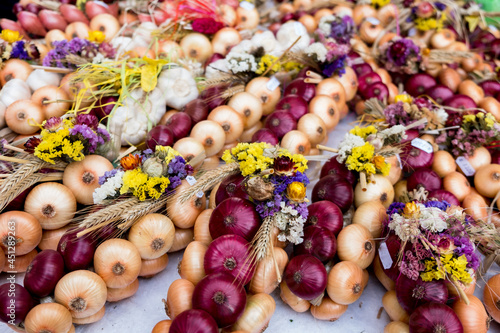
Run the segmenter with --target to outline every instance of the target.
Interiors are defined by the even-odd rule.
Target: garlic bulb
[[[205,76],[208,80],[212,79],[217,78],[217,77],[227,75],[228,72],[229,74],[229,69],[227,65],[227,63],[225,59],[220,59],[216,61],[211,63],[206,67]]]
[[[29,100],[31,97],[31,91],[27,83],[20,79],[15,78],[10,80],[4,85],[0,91],[0,101],[7,107],[16,101],[21,100]]]
[[[135,44],[131,37],[117,36],[116,36],[110,42],[111,46],[116,49],[116,53],[118,57],[119,57],[125,53],[132,50],[135,46]]]
[[[292,47],[290,51],[294,52],[305,49],[310,43],[310,38],[306,28],[302,23],[295,21],[289,21],[281,26],[277,33],[277,39],[282,49],[285,50],[291,46],[299,37],[301,37],[296,44]]]
[[[162,71],[158,79],[158,87],[165,95],[167,105],[172,108],[179,110],[191,101],[197,98],[199,94],[196,82],[189,71],[183,68],[175,68]]]
[[[158,28],[155,23],[149,22],[142,22],[135,30],[132,37],[133,42],[135,46],[142,47],[149,47],[152,41],[153,35],[152,33]]]
[[[33,92],[42,87],[49,85],[55,86],[59,86],[62,78],[60,74],[55,73],[46,71],[41,69],[36,69],[29,75],[26,81],[32,92]]]

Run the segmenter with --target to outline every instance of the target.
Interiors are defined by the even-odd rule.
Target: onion
[[[486,284],[483,293],[483,300],[486,308],[489,314],[496,322],[500,322],[500,274],[496,274],[489,279]]]
[[[459,74],[455,69],[448,67],[441,70],[438,75],[438,78],[441,84],[449,88],[452,92],[456,92],[461,81],[461,79]]]
[[[28,313],[24,322],[24,326],[27,333],[50,332],[69,332],[73,326],[71,313],[62,305],[55,303],[44,303],[36,306]]]
[[[245,290],[234,281],[234,277],[227,273],[215,273],[207,276],[200,281],[195,288],[193,294],[193,309],[203,309],[209,313],[215,320],[220,327],[225,327],[235,323],[245,308],[246,298]]]
[[[212,110],[208,116],[208,119],[217,123],[221,126],[225,133],[225,144],[236,141],[240,137],[243,132],[244,125],[244,121],[243,117],[231,107],[226,105],[227,106],[220,106]]]
[[[430,88],[436,85],[436,80],[431,76],[427,74],[423,73],[419,73],[411,76],[405,83],[405,91],[412,96],[416,97],[422,94]]]
[[[228,234],[233,234],[241,236],[248,241],[252,240],[260,226],[261,222],[259,216],[255,210],[254,204],[247,200],[236,197],[231,197],[224,200],[216,207],[212,213],[209,226],[211,235],[213,239]]]
[[[352,68],[355,72],[358,78],[359,78],[365,75],[373,72],[373,70],[370,65],[365,62],[362,63],[353,65]]]
[[[184,112],[190,116],[193,124],[194,123],[195,124],[199,122],[207,119],[209,111],[209,109],[207,105],[201,98],[198,98],[191,101],[184,106],[182,110]]]
[[[281,147],[288,150],[291,154],[295,154],[308,155],[311,149],[311,144],[306,134],[300,131],[296,130],[292,130],[284,135],[281,141]]]
[[[179,140],[174,144],[173,149],[180,153],[186,161],[190,161],[196,156],[197,156],[205,151],[204,146],[200,142],[193,138],[189,137],[186,137]],[[201,162],[196,165],[193,165],[193,167],[198,167]]]
[[[347,305],[355,302],[361,295],[364,289],[363,280],[363,270],[355,263],[348,261],[341,261],[334,266],[328,275],[327,293],[331,300],[339,304]]]
[[[186,137],[189,133],[191,129],[192,122],[191,118],[187,113],[180,112],[173,115],[167,120],[165,124],[172,132],[174,138],[174,142],[182,138]],[[158,125],[161,126],[163,125]]]
[[[142,259],[141,262],[141,269],[140,267],[139,277],[150,278],[166,269],[169,259],[167,252],[165,254],[155,259]],[[130,284],[127,286],[123,288],[127,288]],[[135,281],[131,282],[134,283]]]
[[[244,128],[247,129],[253,127],[259,121],[262,116],[262,104],[260,100],[256,97],[248,92],[241,92],[236,94],[229,100],[228,105],[241,115],[244,123]]]
[[[128,240],[137,247],[138,250],[142,259],[156,259],[166,254],[171,247],[173,243],[175,231],[174,225],[168,217],[164,215],[155,213],[151,213],[142,217],[136,221],[129,231]]]
[[[500,84],[498,81],[494,80],[488,80],[480,83],[479,86],[483,89],[485,96],[490,96],[495,97],[499,92],[500,94]]]
[[[395,290],[395,282],[385,274],[381,261],[378,254],[377,254],[373,262],[373,267],[374,273],[377,278],[382,285],[389,291],[390,290]]]
[[[367,183],[366,191],[363,190],[360,183],[358,183],[355,189],[354,194],[354,203],[357,208],[362,204],[366,202],[375,200],[380,201],[387,209],[394,199],[394,189],[391,183],[388,178],[381,175],[376,174],[371,176],[371,181]]]
[[[395,200],[400,201],[402,201],[401,198],[406,196],[408,192],[407,189],[407,180],[402,180],[400,181],[394,185],[395,199]]]
[[[332,202],[327,200],[323,200],[314,203],[308,206],[308,218],[305,225],[311,225],[321,227],[326,229],[332,232],[334,236],[338,235],[343,226],[343,217],[342,213],[340,209],[337,205]]]
[[[497,122],[500,121],[500,102],[494,97],[487,96],[479,102],[478,107],[483,109],[487,112],[494,116]]]
[[[213,50],[212,45],[209,39],[205,35],[196,32],[192,32],[183,37],[180,42],[180,46],[187,57],[195,59],[201,63],[203,63],[213,54]]]
[[[22,286],[12,281],[14,279],[7,279],[8,282],[0,286],[0,320],[6,323],[13,323],[16,325],[22,322],[34,305],[34,301],[29,292]]]
[[[450,173],[456,171],[457,166],[453,157],[450,153],[444,150],[440,150],[434,153],[434,159],[432,165],[432,169],[437,173],[440,178],[444,177]]]
[[[348,169],[345,164],[338,162],[337,158],[334,156],[327,161],[323,166],[321,170],[320,179],[328,175],[338,175],[338,177],[346,180],[354,186],[356,182],[356,176],[354,172]]]
[[[88,235],[81,237],[77,237],[77,233],[82,230],[78,229],[66,233],[62,236],[58,244],[57,251],[62,255],[66,269],[72,271],[88,268],[92,263],[96,247],[95,241]]]
[[[341,210],[344,213],[349,209],[352,204],[353,200],[353,192],[351,184],[345,180],[339,179],[338,180],[336,176],[330,175],[320,179],[316,184],[313,189],[312,194],[312,202],[315,202],[323,200],[328,200],[336,204]]]
[[[329,131],[333,130],[337,125],[339,121],[340,117],[340,110],[336,103],[334,99],[329,96],[323,95],[316,95],[309,103],[309,112],[315,114],[323,120],[326,126]]]
[[[430,169],[426,168],[420,168],[413,172],[412,174],[408,179],[407,183],[407,187],[408,191],[418,190],[422,187],[428,191],[432,191],[440,189],[442,185],[441,179],[437,173]]]
[[[314,299],[323,293],[327,285],[327,272],[320,260],[308,254],[302,254],[304,255],[299,255],[291,259],[286,268],[284,274],[284,280],[292,292],[299,297],[308,300]]]
[[[249,333],[260,333],[265,330],[275,310],[276,306],[274,299],[269,294],[262,293],[250,296],[247,300],[245,310],[235,323],[231,328],[231,332],[236,333],[248,332]]]
[[[165,309],[168,317],[174,319],[181,313],[192,308],[192,295],[195,287],[194,284],[187,280],[183,279],[177,279],[169,286],[167,296],[167,300],[165,303]]]
[[[5,111],[5,121],[8,127],[15,132],[19,134],[32,134],[36,133],[40,129],[33,124],[41,124],[45,118],[44,113],[41,106],[30,100],[18,100],[9,105]]]
[[[130,297],[134,295],[137,291],[139,287],[139,281],[137,278],[134,282],[127,286],[123,288],[107,288],[107,297],[106,301],[109,302],[116,302]]]
[[[163,320],[159,322],[153,327],[152,333],[162,333],[169,332],[172,322],[172,320]]]
[[[272,130],[267,128],[263,128],[255,132],[252,136],[251,142],[264,142],[268,143],[272,145],[277,145],[279,142],[278,136]]]
[[[67,186],[73,193],[78,203],[89,205],[93,203],[93,192],[99,185],[98,181],[99,177],[103,176],[106,171],[110,171],[113,169],[113,165],[104,157],[97,155],[88,155],[84,160],[77,162],[72,162],[65,168],[63,176],[63,184]]]
[[[445,100],[447,100],[454,95],[453,91],[451,89],[446,86],[442,85],[437,85],[435,86],[430,88],[424,93],[436,102],[441,105],[443,104]]]
[[[260,121],[258,121],[254,126],[244,131],[240,138],[239,142],[252,142],[252,137],[254,133],[263,128],[263,123]]]
[[[243,199],[249,199],[249,197],[245,190],[244,185],[245,178],[240,173],[233,175],[227,177],[221,182],[215,195],[215,202],[217,206],[223,201],[228,198],[233,197],[237,197]]]
[[[456,94],[445,101],[444,105],[454,108],[466,110],[476,108],[476,104],[473,99],[468,96],[459,94]],[[447,112],[452,114],[454,113],[452,112]]]
[[[315,257],[324,262],[331,260],[335,256],[337,248],[337,243],[334,234],[329,230],[325,228],[317,226],[307,226],[304,230],[303,242],[294,246],[294,254],[297,255],[307,254]]]
[[[94,323],[100,320],[104,317],[106,309],[105,310],[105,306],[103,306],[98,312],[91,316],[90,316],[83,318],[72,318],[72,322],[77,325],[88,324]]]
[[[384,327],[384,333],[409,333],[409,325],[400,321],[394,321],[392,322],[391,322]]]
[[[192,128],[190,136],[198,140],[205,148],[205,152],[207,157],[209,157],[217,154],[223,147],[226,139],[226,135],[224,130],[220,124],[214,121],[209,120],[205,120],[198,123]]]
[[[316,306],[312,305],[311,308],[311,313],[315,319],[322,320],[326,320],[332,322],[338,319],[347,311],[348,307],[347,305],[338,304],[333,301],[328,297],[324,297],[322,300],[320,305]]]
[[[32,215],[25,212],[17,211],[11,211],[0,214],[0,247],[5,254],[20,256],[27,254],[33,250],[40,242],[42,235],[42,230],[39,222]]]
[[[286,95],[280,100],[276,106],[276,111],[285,111],[290,113],[294,118],[297,122],[302,117],[308,113],[308,104],[306,100],[302,97],[298,95]]]
[[[249,257],[250,251],[250,246],[247,240],[237,235],[224,235],[214,240],[209,246],[205,254],[204,267],[207,274],[211,274],[224,272],[230,274],[242,284],[240,285],[246,285],[251,279],[255,269],[254,265],[252,265]]]
[[[288,262],[288,255],[282,248],[278,247],[273,248],[274,253],[266,257],[258,262],[256,268],[255,273],[249,285],[248,289],[250,293],[264,293],[271,294],[276,288]]]
[[[285,281],[282,281],[280,285],[280,297],[284,303],[288,304],[294,311],[299,313],[306,312],[311,306],[310,302],[299,297],[292,293],[288,287]]]
[[[179,194],[186,188],[190,187],[189,183],[185,180],[183,180],[180,186],[176,188],[176,192],[167,205],[167,214],[175,225],[175,226],[179,228],[186,229],[193,227],[196,219],[201,212],[205,209],[206,205],[206,199],[204,195],[200,198],[196,197],[191,198],[186,202],[181,204],[179,201]]]
[[[351,224],[342,229],[337,238],[337,253],[340,260],[346,260],[356,264],[363,269],[367,268],[373,260],[375,256],[375,243],[369,230],[361,224]]]
[[[489,328],[489,318],[484,306],[482,302],[478,298],[473,295],[468,295],[468,297],[470,304],[466,304],[463,300],[459,299],[454,302],[452,307],[454,311],[457,315],[463,325],[464,333],[486,333]]]
[[[458,93],[461,94],[468,96],[473,99],[476,104],[478,104],[484,97],[484,93],[483,89],[474,82],[471,80],[463,80],[459,85],[458,89]]]
[[[195,222],[194,229],[194,240],[202,243],[208,246],[213,240],[210,234],[209,229],[209,225],[210,217],[214,209],[206,209],[198,216]]]
[[[35,91],[31,97],[32,101],[41,106],[45,119],[49,119],[52,117],[60,117],[64,115],[70,108],[70,103],[65,101],[69,99],[69,96],[63,90],[58,87],[54,85],[46,85],[39,88]],[[43,104],[44,101],[53,101],[55,100],[61,100],[56,103]]]
[[[373,238],[380,238],[382,231],[382,223],[388,218],[385,206],[381,202],[377,201],[367,201],[359,206],[354,213],[352,220],[352,223],[361,225],[367,228],[371,234]]]
[[[52,250],[44,250],[37,255],[27,268],[23,283],[26,289],[33,295],[39,297],[43,297],[47,296],[53,292],[58,281],[64,274],[64,260],[59,252]]]
[[[219,331],[217,325],[217,323],[212,316],[203,310],[197,309],[189,309],[179,314],[172,322],[170,328],[165,332],[174,333],[218,333]]]
[[[309,140],[309,141],[313,147],[321,143],[325,140],[327,133],[326,125],[322,119],[318,116],[314,114],[310,113],[304,115],[299,121],[297,125],[297,129],[305,134]]]
[[[500,190],[500,164],[490,164],[479,168],[476,172],[474,176],[474,182],[476,190],[482,195],[486,197],[491,198],[495,197]]]
[[[316,85],[311,83],[306,83],[303,78],[297,78],[290,83],[285,89],[284,96],[292,95],[296,95],[301,97],[309,103],[313,98],[316,94]]]
[[[343,108],[346,103],[346,94],[345,90],[343,86],[339,81],[334,78],[323,79],[316,87],[316,95],[326,95],[331,97],[336,103],[339,110]]]
[[[209,111],[219,106],[225,104],[226,99],[223,94],[230,86],[226,84],[221,84],[213,86],[207,88],[201,92],[200,96],[205,106],[206,110],[206,114],[204,120],[205,120],[208,115]],[[194,119],[192,120],[196,123]]]
[[[270,114],[266,119],[265,123],[265,127],[273,131],[280,140],[282,139],[285,134],[297,128],[297,123],[294,117],[291,113],[284,111],[278,111]]]
[[[437,280],[425,282],[420,278],[413,280],[402,274],[398,279],[396,283],[396,293],[398,300],[401,305],[408,313],[412,313],[419,306],[430,302],[445,303],[448,298],[448,290],[443,280]]]
[[[382,82],[382,77],[381,79],[380,75],[375,72],[372,71],[362,76],[358,77],[358,89],[360,93],[364,96],[366,96],[369,94],[368,89],[368,87],[374,83],[378,82]]]
[[[225,56],[233,46],[238,45],[241,41],[241,37],[238,31],[233,28],[227,27],[223,28],[216,32],[212,39],[213,51],[222,55]]]
[[[431,168],[434,157],[434,153],[428,153],[418,148],[414,147],[410,144],[408,144],[403,147],[403,152],[399,155],[402,161],[403,167],[404,172],[410,172],[417,169],[422,168]]]
[[[172,128],[166,125],[157,125],[151,129],[148,133],[146,137],[146,144],[149,149],[155,150],[157,145],[164,146],[172,146],[175,141],[175,136]],[[181,134],[179,130],[178,135]]]
[[[268,115],[273,112],[281,96],[281,90],[277,88],[271,91],[267,87],[270,78],[266,77],[256,77],[249,82],[245,87],[245,91],[252,94],[261,100],[263,109],[263,115]]]
[[[417,308],[411,315],[409,320],[410,332],[419,333],[424,333],[432,332],[436,333],[440,332],[453,333],[463,333],[463,327],[458,317],[451,308],[446,305],[438,303],[427,303]]]
[[[449,203],[454,206],[460,206],[460,202],[455,195],[450,192],[445,190],[439,189],[440,190],[436,190],[429,192],[428,198],[430,199],[433,198],[438,200],[439,201],[445,201]]]
[[[205,276],[204,263],[204,258],[207,248],[203,243],[196,241],[192,241],[186,248],[182,259],[178,267],[179,274],[182,278],[187,280],[196,285]]]
[[[53,230],[44,230],[42,233],[42,238],[38,246],[39,249],[44,250],[49,249],[53,250],[57,250],[57,247],[60,239],[71,227],[67,225],[67,226],[64,227],[59,229]]]
[[[403,309],[398,301],[395,290],[388,290],[384,295],[382,299],[382,303],[384,308],[391,320],[398,321],[405,323],[409,323],[409,316],[407,312]]]
[[[68,224],[75,214],[77,206],[76,199],[71,190],[67,187],[61,184],[52,182],[48,182],[36,186],[29,194],[26,198],[25,207],[25,211],[33,215],[40,223],[43,229],[51,230],[61,228]]]

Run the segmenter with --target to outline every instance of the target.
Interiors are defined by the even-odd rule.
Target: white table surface
[[[162,299],[166,299],[168,288],[173,281],[180,278],[177,272],[177,265],[182,258],[182,251],[169,255],[169,263],[166,269],[162,272],[150,279],[140,279],[139,289],[135,295],[128,299],[119,302],[106,304],[106,313],[103,319],[93,324],[76,326],[76,332],[81,333],[106,332],[135,333],[149,333],[158,322],[168,318],[165,313],[164,306]],[[382,298],[386,290],[378,281],[372,272],[369,282],[363,294],[355,303],[351,304],[343,316],[333,323],[314,319],[309,311],[304,313],[297,313],[280,300],[278,288],[272,295],[276,301],[276,310],[270,321],[266,332],[298,332],[317,333],[321,332],[366,333],[382,333],[385,325],[391,321],[386,312],[382,311],[380,318],[376,318],[382,305]],[[336,147],[343,137],[345,132],[351,128],[355,117],[351,114],[346,119],[342,120],[334,131],[329,134],[328,146]],[[484,280],[479,279],[475,294],[478,298],[482,299],[483,287],[488,278],[495,274],[500,273],[500,269],[495,263],[490,269]],[[492,321],[489,332],[500,332],[500,325]],[[0,324],[0,332],[13,332],[4,324]],[[0,284],[5,283],[6,275],[0,273]],[[16,282],[22,284],[24,274],[19,274]],[[310,185],[309,194],[312,188]]]

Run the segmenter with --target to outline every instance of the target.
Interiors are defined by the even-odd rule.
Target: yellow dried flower
[[[100,43],[104,42],[104,41],[106,37],[104,33],[98,30],[92,30],[94,31],[89,31],[89,35],[88,40],[92,42]]]
[[[303,183],[299,182],[293,182],[287,186],[287,195],[289,199],[294,201],[299,202],[303,201],[306,195],[306,187]]]
[[[400,95],[396,95],[394,99],[395,103],[400,102],[407,103],[411,104],[411,103],[413,100],[411,96],[407,94],[398,94]]]
[[[5,42],[12,43],[22,40],[23,36],[17,31],[13,31],[8,29],[3,29],[0,36]]]
[[[414,202],[408,202],[405,206],[403,212],[403,216],[407,218],[417,218],[420,214],[420,209],[418,205]]]

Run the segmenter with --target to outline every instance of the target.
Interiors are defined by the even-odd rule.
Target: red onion
[[[34,305],[34,300],[27,290],[22,286],[16,283],[14,283],[15,279],[9,276],[6,283],[0,286],[0,320],[4,322],[16,325],[23,321],[28,313]]]
[[[407,181],[407,188],[409,192],[415,189],[419,189],[420,187],[424,187],[427,191],[431,191],[438,190],[442,187],[442,181],[436,172],[431,169],[425,168],[420,168],[411,174]]]
[[[200,96],[204,103],[208,106],[208,110],[212,110],[221,105],[225,104],[226,99],[221,96],[225,90],[229,88],[229,85],[225,84],[220,84],[218,85],[209,87],[202,91],[201,96]],[[193,122],[196,123],[195,119],[193,119]],[[208,117],[208,112],[207,115]]]
[[[297,130],[297,122],[291,113],[284,111],[280,111],[278,112],[274,112],[269,115],[266,119],[265,123],[265,127],[273,131],[277,136],[281,140],[285,134],[293,130]]]
[[[396,286],[395,288],[398,301],[405,311],[411,313],[419,306],[429,302],[446,303],[448,296],[448,290],[443,280],[436,280],[425,282],[419,277],[416,281],[405,276],[402,273],[396,282]]]
[[[167,120],[166,125],[172,132],[174,137],[174,142],[189,135],[192,126],[192,122],[191,118],[188,114],[183,112],[180,112],[173,115]]]
[[[428,303],[417,308],[411,315],[409,319],[409,327],[411,333],[463,333],[463,327],[458,317],[452,309],[446,305],[438,303]]]
[[[320,261],[325,262],[330,260],[334,257],[336,253],[337,245],[336,239],[333,233],[329,230],[325,228],[317,226],[309,226],[304,229],[304,233],[303,242],[295,246],[293,251],[295,255],[300,255],[305,254],[312,255],[320,260]]]
[[[219,327],[225,327],[235,323],[244,310],[246,303],[246,294],[243,286],[235,282],[233,275],[226,273],[216,273],[204,277],[196,286],[193,293],[193,309],[202,309],[208,312],[215,320]]]
[[[118,98],[114,96],[106,96],[104,97],[103,97],[98,101],[93,109],[95,115],[105,124],[107,123],[107,118],[111,113],[115,105],[116,104],[110,104],[118,101]]]
[[[397,260],[399,252],[401,248],[401,242],[398,236],[394,234],[390,234],[387,238],[385,242],[387,246],[388,251],[392,260],[392,264],[390,268],[384,270],[385,274],[394,281],[396,281],[400,275],[399,267],[398,264],[398,260]],[[377,260],[381,260],[378,257]]]
[[[493,96],[493,97],[500,93],[500,82],[499,82],[495,80],[487,80],[489,81],[484,81],[479,84],[479,86],[483,89],[485,96]]]
[[[352,68],[355,72],[358,78],[363,76],[369,73],[372,73],[373,71],[372,67],[367,63],[363,62],[365,63],[357,64],[353,65]]]
[[[37,14],[41,11],[43,7],[40,6],[36,4],[32,3],[28,3],[25,7],[25,10],[32,13]]]
[[[80,229],[76,230],[73,230],[64,234],[61,238],[58,244],[57,251],[63,256],[65,267],[67,271],[73,271],[83,269],[87,269],[92,263],[96,248],[95,241],[90,236],[76,237],[77,233],[81,231]]]
[[[419,131],[414,129],[409,129],[411,130],[407,130],[405,133],[407,137],[401,141],[401,143],[410,142],[414,139],[419,137]]]
[[[336,237],[343,227],[343,216],[341,211],[339,207],[334,203],[330,201],[326,200],[322,200],[314,203],[308,206],[308,218],[306,224],[309,225],[318,226],[326,229],[332,232]]]
[[[226,177],[221,183],[216,194],[216,205],[218,205],[224,200],[230,197],[238,197],[243,199],[247,199],[249,198],[244,188],[244,184],[243,183],[245,179],[240,173],[234,175]]]
[[[306,100],[309,103],[311,99],[315,97],[316,91],[316,85],[311,83],[306,83],[303,78],[299,78],[294,80],[286,87],[284,92],[284,96],[292,95],[296,95],[300,96]]]
[[[261,223],[260,218],[256,211],[253,203],[247,200],[236,197],[231,197],[224,200],[213,210],[209,223],[209,229],[212,239],[215,239],[223,235],[230,234],[235,234],[240,236],[249,241],[251,241],[258,230]]]
[[[164,125],[157,125],[151,129],[148,133],[146,137],[146,146],[154,151],[157,145],[166,146],[172,146],[174,142],[174,135],[172,131],[168,126]]]
[[[413,75],[406,81],[405,86],[405,91],[412,96],[416,97],[423,94],[430,88],[436,85],[436,80],[431,75],[424,73],[419,73],[414,75]]]
[[[487,45],[492,43],[492,42],[496,40],[496,37],[490,32],[483,30],[481,30],[477,36],[474,37],[476,38],[471,38],[471,49],[474,49],[479,48],[483,49],[487,48]]]
[[[403,170],[406,172],[410,172],[417,169],[422,168],[431,168],[434,156],[434,153],[428,153],[418,148],[414,147],[410,144],[406,144],[402,149],[402,154],[401,152],[400,156],[403,166]]]
[[[266,142],[272,145],[276,145],[280,142],[276,134],[271,130],[267,128],[263,128],[254,133],[251,140],[253,142]]]
[[[301,298],[307,300],[312,300],[319,296],[324,292],[327,285],[327,272],[320,260],[308,254],[304,254],[292,258],[286,267],[283,278],[292,293]]]
[[[429,192],[428,198],[431,199],[433,198],[438,200],[439,201],[445,201],[452,205],[456,206],[460,206],[460,201],[451,192],[441,189],[437,189],[439,190],[434,190]]]
[[[375,72],[371,72],[362,76],[358,78],[358,85],[359,83],[358,89],[363,96],[364,96],[368,93],[367,88],[371,85],[377,82],[382,82],[380,75]]]
[[[291,113],[295,120],[297,121],[304,115],[308,113],[308,104],[306,100],[302,97],[298,95],[287,95],[282,98],[278,103],[276,107],[275,111],[285,111]]]
[[[182,110],[184,112],[190,116],[193,124],[195,124],[199,122],[207,119],[209,113],[209,109],[208,106],[202,99],[198,98],[186,104]]]
[[[324,164],[321,170],[320,179],[328,175],[337,175],[340,177],[345,179],[354,186],[356,183],[356,177],[355,173],[347,168],[345,164],[338,162],[336,156],[334,156]]]
[[[437,85],[435,86],[430,88],[424,93],[427,95],[431,98],[436,102],[441,105],[447,100],[454,95],[453,91],[449,88],[443,85]]]
[[[320,179],[316,184],[313,189],[312,194],[312,202],[315,202],[323,200],[328,200],[336,204],[341,210],[344,213],[349,209],[352,204],[353,200],[353,191],[352,186],[349,182],[345,180],[339,179],[338,180],[336,176],[330,175]]]
[[[218,333],[219,331],[217,324],[213,317],[209,315],[206,311],[197,309],[190,309],[182,312],[174,318],[168,331],[170,333]]]
[[[15,3],[13,6],[12,10],[14,14],[15,15],[16,15],[20,12],[26,9],[19,3]]]
[[[500,150],[496,150],[492,152],[491,151],[491,156],[492,160],[491,163],[494,164],[500,164]]]
[[[398,86],[401,84],[405,85],[404,84],[407,80],[409,76],[407,74],[395,72],[389,72],[391,76],[392,80],[392,83]]]
[[[209,246],[205,254],[204,263],[205,273],[210,274],[224,272],[231,274],[232,276],[240,281],[242,286],[248,284],[253,276],[255,270],[255,266],[251,264],[251,260],[249,260],[250,246],[247,240],[237,235],[224,235],[214,240]]]
[[[24,287],[33,295],[39,297],[45,297],[51,294],[54,290],[57,283],[64,275],[64,261],[60,253],[54,250],[47,249],[42,251],[36,255],[32,262],[28,265],[24,279]]]
[[[9,203],[3,211],[3,212],[15,210],[24,211],[24,206],[25,200],[27,196],[33,188],[33,186],[29,187],[29,188],[22,192]]]
[[[386,85],[382,82],[375,82],[367,87],[364,92],[363,95],[365,99],[376,98],[380,100],[381,101],[387,100],[387,99],[389,95],[389,91]]]
[[[444,105],[454,108],[466,110],[469,109],[476,108],[477,106],[473,99],[470,96],[458,94],[451,97],[447,100],[445,101]]]
[[[117,226],[110,224],[109,224],[105,226],[99,229],[99,230],[93,237],[96,241],[101,242],[102,242],[111,238],[113,238],[117,235],[121,233],[121,229],[120,231]]]

